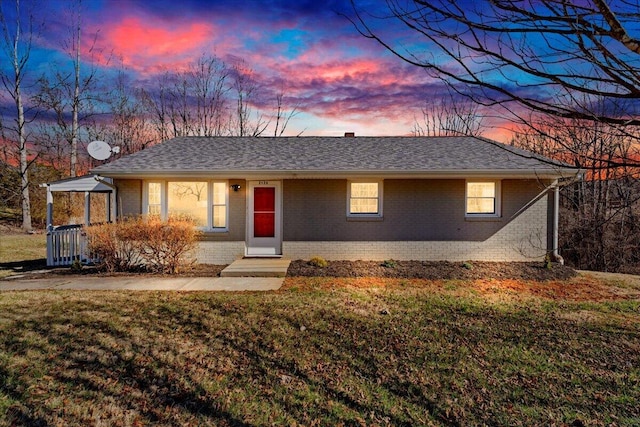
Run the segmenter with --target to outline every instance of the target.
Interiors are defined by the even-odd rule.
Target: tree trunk
[[[9,30],[10,27],[6,21],[4,14],[0,7],[0,15],[5,45],[11,59],[13,68],[13,77],[6,74],[0,74],[5,87],[8,91],[16,106],[17,119],[16,124],[17,143],[20,161],[21,194],[22,216],[23,221],[22,226],[23,230],[30,233],[32,229],[31,209],[29,189],[29,167],[28,150],[26,136],[24,107],[21,92],[22,82],[24,75],[23,71],[26,63],[29,57],[32,33],[31,28],[26,42],[22,41],[21,23],[20,16],[20,0],[15,0],[16,12],[15,35],[10,35]],[[19,51],[22,43],[26,43],[23,52]]]
[[[72,123],[71,146],[70,175],[73,177],[77,176],[77,162],[78,140],[78,112],[80,105],[79,97],[80,87],[80,23],[78,22],[76,37],[75,54],[75,62],[74,66],[75,70],[74,93],[72,107]]]
[[[20,159],[21,192],[22,206],[22,227],[25,232],[31,232],[32,230],[31,208],[30,203],[28,167],[29,169],[28,155],[24,125],[25,127],[24,108],[22,102],[21,94],[19,85],[15,89],[16,97],[16,104],[18,115],[18,132]]]

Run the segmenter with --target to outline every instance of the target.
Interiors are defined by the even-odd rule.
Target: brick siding
[[[243,257],[245,250],[245,241],[200,241],[195,254],[195,257],[198,263],[207,264],[214,264],[218,265],[229,264],[235,260]]]
[[[142,211],[142,180],[127,179],[125,180],[115,180],[114,184],[117,188],[117,213],[118,217],[122,217],[140,215]]]
[[[521,261],[542,260],[546,251],[547,219],[547,198],[542,198],[492,236],[484,241],[355,241],[351,242],[337,241],[283,241],[283,256],[292,259],[309,259],[314,256],[320,256],[329,260],[377,260],[394,259],[398,260],[499,261]],[[244,242],[208,242],[201,242],[197,255],[198,262],[214,264],[228,264],[244,255]]]
[[[387,259],[406,260],[434,260],[463,261],[467,260],[484,261],[522,261],[541,260],[546,252],[547,220],[547,199],[544,197],[485,241],[355,241],[351,242],[337,241],[309,241],[305,242],[291,241],[283,241],[283,256],[293,259],[309,259],[314,256],[320,256],[329,260],[383,260]]]

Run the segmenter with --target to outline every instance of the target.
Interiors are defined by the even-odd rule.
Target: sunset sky
[[[137,86],[152,86],[157,76],[167,70],[179,70],[203,55],[216,55],[229,65],[244,61],[252,68],[260,85],[259,108],[273,109],[277,92],[284,91],[286,108],[297,105],[300,112],[291,122],[286,135],[341,135],[348,130],[360,135],[402,135],[410,133],[414,119],[427,99],[437,99],[447,92],[442,83],[428,78],[423,70],[404,63],[386,51],[378,44],[361,36],[342,13],[352,15],[349,0],[236,0],[232,1],[180,0],[83,0],[82,5],[82,58],[85,72],[93,63],[100,76],[111,76],[122,69]],[[69,0],[47,0],[37,12],[47,17],[42,34],[36,39],[29,65],[29,75],[35,79],[40,73],[69,67],[69,57],[64,51],[64,40],[69,38]],[[369,0],[358,2],[372,12],[382,1]],[[504,139],[503,132],[497,128],[486,132],[487,136]],[[14,2],[2,1],[6,13],[10,13]],[[35,0],[22,0],[23,9]]]

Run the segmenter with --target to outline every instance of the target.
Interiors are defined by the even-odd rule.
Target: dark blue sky
[[[360,135],[398,135],[410,133],[415,116],[426,101],[445,90],[440,83],[428,78],[422,70],[410,66],[394,57],[373,41],[363,38],[341,13],[352,13],[349,0],[315,1],[253,0],[215,1],[193,0],[82,0],[80,12],[82,23],[82,54],[84,71],[94,66],[99,75],[112,76],[123,69],[132,83],[152,85],[158,75],[167,70],[180,70],[203,55],[216,55],[228,64],[244,60],[262,87],[259,107],[270,108],[269,103],[275,104],[275,92],[284,91],[288,106],[298,105],[300,113],[289,124],[289,134],[324,135],[340,135],[347,131],[354,131]],[[69,37],[73,0],[21,0],[23,11],[27,11],[34,3],[39,5],[35,10],[36,21],[44,20],[43,33],[36,39],[28,68],[28,78],[37,79],[42,73],[67,69],[71,63],[64,49],[64,41]],[[12,14],[13,1],[3,1],[2,6],[6,15]],[[381,5],[380,1],[361,1],[370,11]]]
[[[275,94],[283,90],[288,108],[296,104],[300,112],[289,125],[289,134],[324,135],[341,135],[346,131],[354,131],[359,135],[400,135],[411,133],[414,120],[427,100],[439,99],[447,93],[442,83],[427,76],[424,70],[404,63],[375,42],[362,37],[344,15],[354,15],[349,0],[216,0],[81,0],[83,70],[95,68],[98,76],[111,76],[123,71],[131,84],[152,86],[166,70],[182,70],[203,55],[216,55],[229,65],[244,61],[261,87],[260,96],[256,98],[257,107],[266,109],[275,104]],[[68,39],[76,0],[22,0],[23,11],[35,4],[36,22],[44,20],[43,33],[36,39],[28,70],[29,78],[36,79],[44,73],[70,68],[70,58],[64,50],[64,41]],[[420,54],[430,55],[428,47],[421,45],[394,20],[369,20],[397,46],[411,48]],[[357,0],[358,7],[375,17],[387,14],[382,0]],[[499,127],[486,131],[487,136],[505,141],[509,136]],[[12,14],[13,1],[3,0],[2,6],[6,14]],[[470,10],[478,5],[469,1]],[[500,121],[486,123],[501,126]]]

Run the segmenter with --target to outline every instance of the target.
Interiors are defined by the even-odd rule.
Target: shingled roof
[[[164,142],[93,169],[93,173],[113,177],[213,176],[247,178],[330,177],[362,175],[389,176],[444,176],[557,177],[575,175],[576,171],[564,164],[559,164],[529,152],[482,138],[470,137],[279,137],[272,138],[244,137],[179,137]]]

